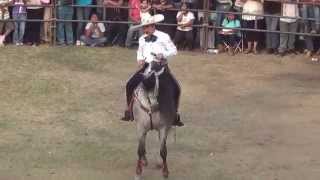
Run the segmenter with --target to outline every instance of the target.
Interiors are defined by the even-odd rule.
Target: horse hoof
[[[163,167],[163,165],[159,163],[155,165],[155,168],[158,169],[162,169]]]
[[[163,172],[163,176],[164,178],[168,178],[169,176],[169,172],[167,171],[165,172]]]
[[[145,168],[146,167],[148,166],[148,162],[147,159],[143,160],[142,159],[142,164]]]
[[[142,180],[142,176],[140,175],[135,175],[134,180]]]

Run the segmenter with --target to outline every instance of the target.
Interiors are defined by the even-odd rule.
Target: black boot
[[[173,123],[174,127],[175,126],[181,127],[185,125],[183,124],[185,123],[181,122],[179,113],[177,113],[176,116],[176,118],[174,122]]]
[[[121,118],[121,120],[126,121],[133,121],[133,117],[132,112],[131,112],[127,110],[125,110],[124,115],[125,116]]]

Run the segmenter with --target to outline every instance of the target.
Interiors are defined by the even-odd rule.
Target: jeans
[[[13,14],[13,19],[15,20],[19,20],[21,21],[16,21],[14,22],[15,26],[14,32],[13,35],[13,42],[16,43],[22,43],[23,41],[24,34],[25,32],[25,28],[26,22],[23,20],[26,20],[27,16],[27,14],[25,13],[23,14]]]
[[[89,20],[89,19],[91,8],[83,7],[77,7],[76,12],[77,20]],[[83,34],[84,28],[84,27],[86,23],[82,22],[78,22],[77,29],[77,35],[76,33],[77,40],[79,40],[81,35]]]
[[[72,22],[58,22],[57,27],[57,39],[59,44],[64,44],[65,42],[68,44],[73,44],[74,41],[73,36]],[[72,20],[73,14],[73,7],[65,6],[59,6],[57,9],[57,15],[58,19],[65,20]]]
[[[136,24],[132,24],[128,30],[125,44],[126,47],[131,47],[133,43],[133,39],[136,34],[138,34],[138,37],[140,37],[143,33],[141,29],[137,29],[137,30],[132,29],[132,26]]]
[[[266,35],[266,48],[269,49],[277,49],[279,45],[279,35],[280,34],[276,33],[267,32]],[[279,18],[277,17],[265,17],[266,26],[267,30],[274,31],[276,31],[279,22]],[[277,15],[276,13],[275,15]]]
[[[285,52],[287,50],[292,50],[296,47],[294,46],[296,35],[294,34],[280,34],[280,45],[278,49],[280,53]],[[280,31],[283,32],[297,32],[298,23],[296,22],[291,23],[283,22],[280,21]]]
[[[315,18],[315,20],[301,20],[300,25],[300,32],[307,33],[308,33],[312,30],[317,31],[319,30],[320,17],[319,6],[315,5],[302,5],[300,8],[300,13],[303,18]]]
[[[95,46],[104,45],[102,44],[106,43],[107,39],[106,37],[94,38],[90,38],[83,35],[81,36],[80,37],[81,41],[82,41],[87,45],[91,46]]]

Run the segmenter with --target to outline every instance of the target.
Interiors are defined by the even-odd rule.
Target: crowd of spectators
[[[216,28],[209,28],[207,36],[209,42],[203,42],[204,28],[196,28],[192,25],[200,25],[204,23],[204,12],[198,12],[191,9],[203,9],[203,0],[85,0],[0,0],[0,20],[12,19],[15,21],[0,21],[0,46],[10,42],[18,46],[25,44],[35,46],[41,43],[49,43],[55,40],[59,46],[76,45],[98,46],[115,45],[131,48],[135,46],[138,38],[142,34],[141,30],[131,29],[132,25],[138,24],[143,18],[160,13],[164,15],[165,19],[163,23],[173,25],[159,25],[158,29],[169,34],[180,50],[190,50],[203,47],[216,48],[221,52],[225,51],[227,45],[229,54],[234,55],[234,49],[240,40],[243,42],[243,53],[251,53],[258,54],[262,51],[271,54],[282,56],[300,51],[309,56],[320,53],[317,41],[318,37],[313,35],[319,34],[320,22],[320,3],[315,0],[305,0],[298,4],[289,0],[284,2],[272,0],[209,0],[210,10],[218,11],[209,14],[209,25]],[[53,36],[53,29],[52,16],[57,18],[56,36]],[[240,30],[238,28],[267,30],[272,32],[264,32]],[[274,32],[274,31],[298,33],[306,33],[310,35],[300,35]],[[102,23],[98,21],[112,21],[121,23]],[[25,21],[26,20],[43,20],[45,21]],[[97,7],[92,5],[102,6]]]

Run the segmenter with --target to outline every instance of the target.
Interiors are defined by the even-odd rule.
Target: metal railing
[[[254,14],[238,12],[220,11],[213,10],[209,10],[209,0],[205,0],[203,5],[203,9],[190,9],[188,10],[197,13],[203,13],[203,21],[199,24],[193,24],[192,27],[196,28],[200,28],[204,30],[204,35],[202,41],[208,43],[208,33],[209,29],[233,29],[241,31],[269,32],[273,33],[292,34],[304,36],[312,36],[319,37],[320,34],[305,33],[297,32],[284,32],[279,30],[275,31],[272,31],[264,29],[260,29],[254,28],[255,29],[245,28],[228,28],[220,26],[210,25],[209,15],[212,13],[221,14],[229,14],[229,13],[241,16],[244,15],[248,15],[264,17],[271,17],[282,18],[295,19],[298,21],[316,21],[316,18],[291,17],[275,15],[261,14]],[[46,20],[42,19],[33,19],[21,20],[28,22],[49,22],[52,34],[51,41],[52,45],[56,45],[57,23],[62,22],[70,22],[74,23],[81,22],[88,22],[91,20],[73,20],[57,19],[57,9],[60,5],[53,3],[54,4],[42,5],[23,5],[29,7],[48,7],[53,8],[51,16],[52,18]],[[103,23],[114,24],[130,24],[133,22],[127,21],[114,21],[106,20],[106,10],[110,8],[127,9],[131,8],[127,6],[113,7],[109,6],[93,5],[81,6],[83,5],[67,5],[68,7],[79,8],[83,7],[90,8],[103,9],[103,18],[99,22]],[[283,3],[290,3],[312,5],[320,5],[320,0],[317,0],[313,2],[302,2],[298,0],[296,2],[281,0],[282,1],[276,0],[264,0],[269,1]],[[158,25],[169,26],[177,26],[177,24],[167,23],[158,23]],[[10,21],[13,22],[17,22],[20,20],[8,19],[4,20],[0,18],[0,22],[6,22]],[[181,9],[172,8],[167,11],[178,11]],[[205,43],[204,50],[208,48],[206,43]]]

